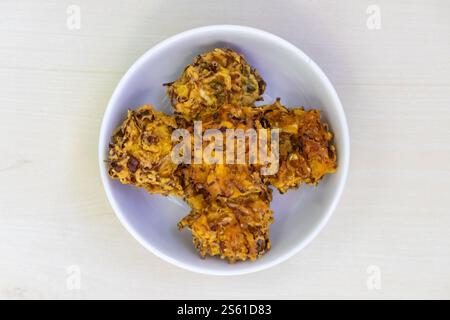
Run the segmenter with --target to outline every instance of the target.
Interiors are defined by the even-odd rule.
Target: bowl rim
[[[336,91],[327,76],[314,61],[296,46],[284,39],[269,32],[252,27],[239,25],[220,24],[218,25],[211,25],[194,28],[174,35],[158,43],[145,52],[142,56],[137,59],[122,77],[115,88],[106,108],[101,122],[98,149],[98,158],[102,183],[104,190],[116,216],[128,232],[145,248],[163,260],[186,270],[202,274],[226,276],[247,274],[264,270],[279,264],[295,255],[307,246],[320,232],[329,220],[337,206],[342,195],[347,178],[350,158],[350,141],[348,125],[343,107]],[[144,62],[161,49],[176,42],[182,38],[192,36],[198,33],[216,31],[226,31],[241,32],[256,36],[263,37],[294,53],[307,63],[318,76],[330,94],[337,109],[338,119],[343,129],[342,144],[339,151],[341,176],[332,201],[321,220],[309,233],[306,238],[291,249],[273,260],[256,264],[250,264],[245,268],[231,268],[227,270],[210,269],[206,263],[204,267],[198,267],[170,257],[154,246],[134,230],[121,210],[113,195],[108,181],[109,177],[104,164],[105,144],[110,138],[106,130],[112,114],[112,107],[127,81],[131,76]]]

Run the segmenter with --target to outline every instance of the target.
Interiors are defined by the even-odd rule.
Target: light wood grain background
[[[86,0],[36,1],[0,0],[0,298],[370,298],[450,298],[450,21],[450,1],[322,1],[158,0],[150,1]],[[239,277],[216,277],[194,274],[166,263],[144,249],[121,226],[106,199],[99,177],[97,158],[97,145],[100,122],[108,100],[120,77],[138,57],[159,41],[192,27],[222,23],[254,26],[274,33],[294,43],[320,65],[334,84],[342,100],[350,124],[352,153],[349,178],[342,200],[330,222],[313,243],[293,258],[270,270]],[[66,27],[66,9],[71,3],[81,7],[81,30],[71,30]],[[381,8],[381,30],[368,30],[366,9],[372,3]],[[67,289],[67,267],[77,265],[81,271],[81,290]],[[381,290],[369,290],[367,268],[375,265],[381,272]]]

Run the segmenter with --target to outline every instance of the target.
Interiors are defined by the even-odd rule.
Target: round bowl
[[[154,46],[135,62],[123,77],[114,92],[106,109],[101,127],[99,146],[99,162],[102,181],[108,198],[116,214],[122,223],[138,242],[159,257],[182,268],[201,273],[219,275],[232,275],[249,273],[265,269],[278,264],[297,253],[309,243],[325,225],[336,207],[343,190],[347,175],[349,162],[349,135],[345,114],[337,94],[329,80],[317,65],[297,47],[275,35],[249,27],[226,25],[217,25],[198,28],[178,34]],[[175,80],[194,57],[216,47],[227,47],[235,50],[244,56],[250,64],[258,70],[267,83],[264,103],[272,103],[275,97],[282,97],[281,104],[291,107],[320,108],[324,120],[328,123],[335,136],[335,143],[338,154],[338,172],[325,177],[317,187],[305,186],[282,195],[274,191],[272,206],[275,220],[270,229],[271,250],[255,262],[247,261],[230,264],[215,257],[200,258],[192,244],[191,234],[188,230],[178,231],[177,222],[189,212],[189,208],[178,201],[164,196],[151,195],[140,189],[109,179],[104,161],[107,157],[108,145],[112,134],[126,116],[127,110],[146,104],[151,104],[156,108],[170,113],[170,106],[162,84]]]

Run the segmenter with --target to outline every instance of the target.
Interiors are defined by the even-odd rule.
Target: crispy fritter
[[[231,165],[223,164],[194,164],[183,169],[185,181],[185,192],[191,189],[190,193],[195,194],[201,192],[208,194],[211,198],[224,197],[233,199],[245,196],[251,194],[255,194],[264,195],[268,193],[268,188],[264,183],[258,171],[250,169],[248,165],[241,165],[235,164]]]
[[[273,213],[269,206],[270,199],[266,200],[254,195],[235,199],[230,199],[218,198],[214,200],[207,199],[201,194],[188,198],[187,200],[192,209],[191,213],[180,221],[178,225],[180,229],[187,227],[192,231],[194,245],[202,257],[208,256],[218,256],[222,259],[226,259],[231,263],[241,260],[244,261],[248,259],[254,260],[266,252],[270,249],[269,230],[269,226],[273,220]]]
[[[267,193],[267,187],[264,183],[257,167],[252,165],[245,164],[226,164],[226,153],[223,152],[222,163],[207,163],[203,161],[199,164],[192,164],[181,169],[184,178],[185,192],[189,189],[193,189],[191,193],[206,192],[209,197],[215,198],[220,196],[231,198],[235,198],[247,195],[252,193],[261,194]],[[243,107],[232,105],[223,105],[216,113],[206,116],[202,122],[202,136],[209,129],[220,129],[223,134],[226,129],[241,129],[244,131],[254,127],[255,119],[258,115],[257,109],[250,107]],[[240,151],[236,146],[234,156],[236,161],[237,153]],[[188,127],[189,132],[194,132],[193,127]],[[245,157],[248,158],[247,154],[249,150],[244,150],[246,153]],[[225,137],[222,145],[226,145]],[[203,143],[203,149],[208,144]]]
[[[254,260],[270,249],[269,227],[273,220],[273,213],[270,207],[272,196],[271,184],[283,193],[304,183],[317,184],[325,174],[336,172],[336,152],[333,142],[333,136],[326,123],[321,122],[319,110],[287,109],[277,100],[274,104],[255,108],[255,102],[260,100],[266,86],[258,72],[249,65],[242,56],[229,49],[215,49],[196,57],[193,63],[187,66],[179,79],[167,85],[167,92],[175,112],[174,118],[157,111],[150,106],[143,106],[136,111],[129,111],[127,118],[113,136],[110,146],[108,163],[109,175],[123,183],[145,188],[150,193],[182,196],[191,208],[191,212],[178,223],[179,229],[187,228],[191,229],[194,245],[201,256],[217,256],[230,262]],[[261,174],[262,162],[250,163],[250,148],[247,142],[241,150],[234,141],[234,161],[244,158],[244,164],[226,162],[228,148],[227,129],[242,130],[267,128],[269,137],[272,129],[280,129],[279,142],[279,169],[275,175],[265,176]],[[171,135],[175,129],[184,128],[196,136],[196,120],[202,120],[201,137],[203,154],[207,154],[207,144],[202,140],[206,130],[215,129],[224,134],[222,159],[221,163],[206,162],[186,164],[177,164],[172,161],[171,153],[174,145]],[[216,150],[209,156],[220,157]],[[191,150],[194,156],[194,145]]]
[[[248,64],[244,58],[233,50],[216,48],[216,49],[198,56],[194,60],[192,64],[187,66],[179,79],[172,83],[168,84],[167,92],[174,108],[176,114],[188,121],[202,118],[206,114],[212,114],[222,106],[228,103],[236,105],[245,106],[251,105],[256,101],[261,99],[261,96],[265,89],[266,85],[259,73]]]
[[[274,186],[282,193],[286,192],[288,189],[295,188],[303,183],[312,184],[317,184],[322,178],[326,174],[335,172],[337,168],[336,157],[336,150],[333,144],[333,134],[329,131],[326,123],[320,121],[320,111],[314,109],[305,111],[303,108],[286,109],[278,99],[274,104],[261,107],[261,115],[260,122],[266,126],[281,129],[279,148],[279,169],[277,175],[266,177],[266,182]]]
[[[213,164],[202,163],[185,166],[181,171],[183,175],[183,182],[186,200],[192,209],[191,213],[179,222],[179,229],[187,227],[191,230],[194,244],[202,257],[209,255],[226,259],[231,263],[240,260],[254,260],[270,249],[269,232],[269,226],[272,222],[272,212],[269,207],[272,197],[271,190],[263,181],[258,166],[246,164],[227,164],[224,153],[223,163]],[[219,129],[225,134],[227,129],[240,129],[244,132],[248,129],[254,129],[259,116],[259,110],[253,107],[239,106],[226,104],[213,114],[205,115],[202,122],[202,135],[209,129]],[[235,157],[241,152],[235,144]],[[245,156],[248,160],[248,149],[244,149]],[[190,126],[189,131],[195,131]],[[226,145],[226,139],[222,142]]]
[[[119,180],[124,184],[131,184],[136,186],[145,188],[148,192],[152,193],[181,195],[182,193],[179,177],[175,174],[178,166],[172,161],[171,156],[172,147],[171,134],[173,130],[177,128],[175,119],[161,112],[156,111],[149,105],[144,105],[135,111],[131,110],[128,111],[128,116],[113,136],[110,144],[108,161],[109,165],[108,172],[111,177]]]
[[[259,169],[262,165],[212,164],[193,164],[183,168],[183,183],[188,202],[194,210],[180,222],[179,226],[191,228],[194,243],[201,256],[210,255],[218,255],[232,262],[237,260],[254,259],[268,250],[270,246],[261,251],[250,250],[256,244],[247,240],[255,238],[248,235],[248,231],[239,226],[243,209],[251,210],[264,207],[268,209],[271,199],[271,191],[267,186],[272,185],[279,189],[282,193],[303,183],[316,184],[327,173],[336,171],[336,155],[332,140],[332,135],[328,130],[326,124],[320,121],[320,112],[316,110],[306,111],[302,108],[288,109],[284,107],[278,101],[273,104],[258,108],[254,107],[244,107],[226,104],[214,113],[203,117],[202,130],[220,128],[222,132],[228,129],[280,129],[279,150],[279,170],[274,176],[262,176]],[[258,234],[263,230],[268,230],[272,215],[266,212],[265,224],[259,225]],[[223,218],[234,222],[218,230],[211,230],[211,226],[222,225]],[[264,244],[268,243],[268,232],[256,239],[265,239]],[[246,148],[246,159],[248,160],[248,148]],[[234,249],[223,250],[226,246]],[[257,230],[251,229],[252,235]]]

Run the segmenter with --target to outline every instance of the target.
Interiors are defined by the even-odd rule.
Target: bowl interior
[[[145,246],[164,259],[193,271],[214,274],[236,274],[250,272],[266,268],[284,260],[305,246],[318,232],[331,214],[340,196],[346,177],[349,153],[348,132],[344,114],[337,95],[328,80],[313,62],[298,49],[281,39],[268,33],[251,28],[232,26],[214,26],[191,30],[171,38],[154,47],[136,62],[123,78],[112,96],[103,120],[99,147],[100,163],[103,181],[108,197],[117,215],[130,232]],[[178,201],[158,195],[149,195],[145,191],[129,186],[122,185],[107,176],[103,160],[107,158],[107,150],[110,137],[115,128],[122,122],[129,108],[135,108],[143,104],[152,104],[155,108],[170,113],[171,109],[162,84],[176,79],[193,57],[216,47],[229,47],[244,55],[250,64],[259,70],[267,85],[264,103],[272,103],[275,97],[281,97],[283,104],[292,107],[319,108],[334,134],[338,155],[338,173],[328,176],[316,187],[305,186],[282,195],[275,192],[272,207],[275,213],[275,221],[271,227],[272,250],[255,262],[247,262],[230,264],[215,258],[200,259],[192,245],[190,232],[186,230],[181,232],[177,230],[177,222],[189,212],[189,208]]]

